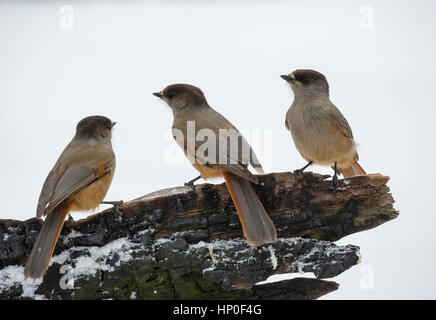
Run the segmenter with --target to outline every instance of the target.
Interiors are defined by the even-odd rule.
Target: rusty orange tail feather
[[[262,204],[256,194],[251,182],[247,180],[228,172],[222,172],[223,176],[226,182],[229,192],[237,210],[242,227],[244,235],[250,244],[255,246],[275,242],[277,237],[275,227],[272,221],[266,212]]]
[[[24,273],[25,278],[29,277],[32,278],[38,278],[44,275],[47,269],[55,247],[66,217],[70,211],[68,207],[64,206],[59,206],[61,207],[48,214],[41,228],[40,232],[25,266]]]
[[[346,168],[340,168],[341,172],[344,177],[345,178],[349,178],[355,176],[362,175],[366,175],[366,174],[365,170],[361,167],[357,160],[355,160],[350,167]]]

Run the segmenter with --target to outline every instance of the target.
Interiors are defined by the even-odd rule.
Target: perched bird
[[[336,106],[329,100],[329,86],[326,77],[317,71],[299,69],[288,75],[281,75],[282,78],[288,82],[294,93],[294,100],[286,115],[285,126],[290,131],[297,149],[308,164],[296,172],[301,172],[313,163],[315,164],[331,166],[335,172],[332,181],[334,193],[338,187],[338,173],[342,173],[345,178],[360,175],[367,174],[358,162],[359,157],[356,151],[356,146],[351,129],[347,121]]]
[[[25,267],[24,272],[25,277],[38,278],[45,274],[65,219],[70,211],[95,209],[102,201],[108,190],[112,180],[115,168],[115,158],[111,142],[111,129],[116,124],[104,116],[90,116],[80,121],[77,126],[75,136],[62,153],[45,180],[39,199],[37,207],[37,217],[46,216],[37,239],[34,245]]]
[[[174,84],[168,86],[160,92],[153,94],[164,100],[172,109],[174,118],[172,128],[175,139],[195,168],[200,172],[201,176],[189,181],[188,186],[201,177],[205,179],[223,177],[225,181],[238,213],[244,235],[251,245],[260,245],[276,241],[276,231],[274,225],[256,194],[251,183],[258,183],[258,178],[247,169],[249,163],[259,172],[263,173],[261,166],[249,144],[231,123],[219,113],[209,106],[203,93],[199,88],[186,84]],[[196,137],[202,130],[209,133],[208,138],[209,147],[205,153],[200,152],[204,147]],[[236,138],[238,143],[236,152],[228,141]],[[189,130],[194,130],[195,136],[189,139]],[[182,139],[178,138],[181,132]],[[196,128],[190,128],[193,124]]]

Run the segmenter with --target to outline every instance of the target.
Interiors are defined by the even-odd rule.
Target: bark
[[[389,178],[379,174],[369,175],[340,180],[340,191],[335,194],[331,191],[331,181],[326,181],[327,176],[309,173],[295,177],[293,173],[285,172],[259,176],[260,183],[254,187],[276,226],[279,238],[276,243],[259,247],[250,247],[243,237],[237,214],[225,184],[202,184],[191,187],[178,187],[161,190],[123,204],[119,212],[109,209],[79,221],[67,220],[55,249],[52,264],[44,278],[39,280],[23,279],[22,268],[36,239],[42,221],[36,218],[24,221],[0,220],[0,299],[33,298],[62,299],[207,299],[230,298],[257,299],[314,299],[338,288],[336,283],[322,279],[334,277],[359,262],[359,248],[353,245],[337,246],[331,242],[353,233],[373,228],[396,217],[398,213],[393,207],[393,199],[386,184]],[[261,285],[255,285],[272,275],[292,272],[313,272],[317,279],[300,278]],[[72,290],[68,285],[70,279],[75,279]]]

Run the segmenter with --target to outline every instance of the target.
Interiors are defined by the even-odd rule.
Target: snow
[[[247,245],[249,249],[249,247],[248,242],[244,239],[236,239],[224,240],[218,239],[211,242],[208,242],[200,241],[197,243],[189,246],[189,250],[204,248],[204,247],[209,248],[207,249],[212,248],[213,250],[217,249],[219,250],[226,249],[229,247],[239,245],[242,243]]]
[[[357,264],[360,264],[361,263],[363,258],[361,254],[360,250],[359,248],[356,252],[357,256],[358,256],[358,260]]]
[[[304,276],[304,278],[307,278],[316,279],[316,277],[313,272],[304,272],[302,273],[292,273],[276,274],[272,275],[265,280],[260,282],[256,283],[256,285],[261,285],[280,281],[289,280],[296,278],[300,278]]]
[[[23,288],[22,298],[32,298],[36,300],[41,300],[46,298],[41,295],[36,295],[35,292],[39,286],[42,282],[42,278],[38,279],[32,279],[30,278],[24,279],[24,267],[20,266],[12,265],[13,266],[8,266],[0,270],[0,292],[6,291],[10,288],[21,284]]]
[[[134,200],[128,202],[130,202],[140,200],[150,200],[154,198],[167,197],[165,196],[181,195],[186,194],[191,191],[192,191],[192,188],[186,187],[171,187],[147,194],[141,197]]]
[[[268,249],[271,255],[271,262],[273,266],[273,270],[275,270],[276,269],[278,264],[277,257],[275,256],[275,252],[273,246],[271,245],[267,247],[269,248]]]
[[[211,264],[203,270],[203,274],[217,269],[217,264],[235,263],[236,268],[240,264],[249,262],[254,259],[252,255],[246,255],[246,251],[258,250],[260,251],[267,250],[270,256],[271,265],[274,271],[278,265],[278,260],[273,245],[257,247],[251,247],[245,239],[234,239],[230,240],[215,240],[211,242],[207,242],[201,241],[195,244],[190,245],[186,252],[189,253],[193,250],[199,250],[204,248],[208,248],[211,258]],[[288,271],[293,272],[297,272],[300,274],[306,274],[305,269],[313,267],[313,256],[323,255],[329,257],[349,250],[346,246],[342,247],[338,246],[332,246],[331,242],[327,241],[320,241],[312,249],[300,257],[290,265]],[[304,243],[312,240],[296,237],[294,238],[278,238],[276,242],[282,242],[294,246],[300,242]],[[236,254],[240,254],[245,258],[234,261],[225,255],[227,254],[228,247],[238,247]],[[329,262],[331,263],[339,262],[334,260]],[[168,238],[166,241],[170,241]]]
[[[216,270],[216,266],[217,265],[213,264],[211,266],[202,270],[203,275],[204,274],[208,272]]]
[[[63,238],[63,242],[64,244],[68,244],[69,241],[74,238],[78,237],[83,236],[83,234],[75,230],[71,230],[71,231],[68,235]]]
[[[97,271],[101,270],[106,271],[112,271],[122,263],[127,262],[132,259],[132,255],[141,245],[135,244],[131,242],[126,238],[120,238],[109,243],[101,247],[74,247],[64,251],[60,254],[52,257],[51,263],[57,263],[61,265],[67,263],[74,266],[71,270],[74,277],[90,276],[95,275]],[[23,271],[25,267],[13,265],[0,269],[0,292],[6,291],[12,287],[22,284],[23,288],[23,293],[20,297],[29,297],[35,299],[44,299],[44,296],[34,294],[41,283],[43,278],[35,279],[24,279]],[[79,250],[89,254],[89,256],[83,254],[77,258],[71,260],[71,252]],[[116,254],[117,260],[114,266],[108,264],[108,260],[115,258]],[[74,233],[67,236],[71,237],[78,236],[79,233]]]
[[[114,271],[115,268],[107,263],[109,259],[113,259],[116,253],[119,258],[115,264],[115,266],[119,266],[123,262],[127,262],[132,259],[133,248],[138,245],[131,242],[126,238],[120,238],[109,243],[101,247],[94,246],[90,247],[73,247],[52,258],[52,263],[64,264],[69,259],[72,252],[79,250],[84,252],[88,252],[91,256],[82,255],[72,261],[74,264],[73,272],[74,276],[90,276],[95,275],[96,272],[100,270],[107,271]]]

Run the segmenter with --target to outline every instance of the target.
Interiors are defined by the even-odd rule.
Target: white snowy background
[[[340,289],[322,299],[436,299],[435,224],[436,220],[433,160],[435,156],[435,57],[436,1],[230,1],[133,1],[1,1],[0,7],[0,217],[25,220],[34,216],[37,201],[44,179],[63,149],[74,135],[76,123],[86,115],[104,114],[117,122],[112,142],[117,156],[117,169],[107,200],[128,200],[162,188],[179,185],[198,174],[190,165],[169,163],[168,155],[176,144],[166,138],[173,118],[168,107],[151,94],[172,83],[183,82],[199,86],[204,92],[210,104],[229,119],[240,129],[272,130],[271,154],[263,157],[268,171],[290,171],[305,165],[284,126],[285,114],[293,99],[292,92],[279,76],[299,68],[312,68],[325,74],[329,80],[332,99],[349,121],[359,146],[360,162],[369,174],[379,172],[392,178],[389,183],[400,217],[377,228],[341,239],[338,244],[355,244],[361,247],[362,263],[333,279],[340,283]],[[313,167],[316,172],[331,173],[329,168]],[[90,213],[76,213],[73,217],[81,218]],[[262,146],[255,151],[262,157]]]

